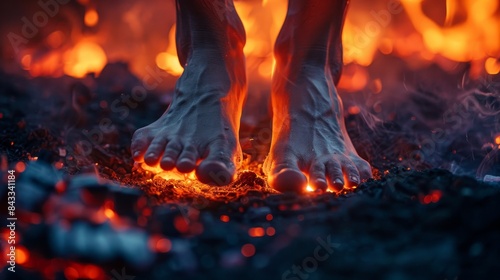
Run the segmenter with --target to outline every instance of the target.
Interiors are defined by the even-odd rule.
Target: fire
[[[159,68],[164,70],[170,74],[174,76],[179,76],[183,73],[183,68],[180,63],[177,57],[177,52],[175,42],[175,32],[176,24],[171,29],[169,33],[169,44],[166,51],[159,53],[156,57],[156,63]]]
[[[492,57],[489,57],[485,62],[485,68],[487,73],[491,75],[495,75],[500,73],[500,60]]]
[[[500,42],[500,33],[499,18],[495,14],[498,7],[498,0],[486,0],[480,1],[468,0],[464,1],[465,8],[458,10],[458,1],[447,1],[447,8],[446,25],[441,26],[425,15],[422,6],[422,1],[407,0],[403,0],[402,3],[405,8],[412,23],[417,31],[422,35],[424,44],[428,51],[435,55],[438,54],[454,61],[467,62],[467,61],[484,59],[489,55],[498,54]],[[454,18],[458,16],[459,12],[464,14],[465,19],[462,23],[453,24]]]
[[[498,145],[500,145],[500,135],[498,135],[495,139],[495,143]]]
[[[154,167],[151,167],[145,164],[141,164],[141,168],[154,174],[156,174],[156,176],[160,177],[166,180],[196,180],[196,176],[194,171],[186,174],[179,172],[176,170],[165,171],[158,166]]]
[[[85,76],[88,73],[93,72],[97,74],[103,69],[107,62],[106,54],[101,47],[97,44],[92,42],[82,41],[77,44],[72,50],[68,51],[65,55],[65,61],[64,72],[71,76],[80,78]]]
[[[447,0],[445,5],[433,5],[430,13],[430,4],[422,0],[379,0],[375,1],[351,1],[344,26],[343,39],[345,69],[339,88],[345,91],[354,92],[369,88],[374,93],[379,93],[382,88],[381,81],[371,76],[367,69],[377,56],[391,55],[400,57],[416,68],[416,60],[439,63],[443,59],[455,62],[470,62],[472,79],[482,74],[496,75],[500,73],[500,24],[499,5],[497,0]],[[112,16],[108,11],[113,5],[99,4],[91,0],[79,0],[85,11],[82,19],[71,19],[71,33],[65,32],[64,26],[56,26],[48,31],[40,45],[24,49],[16,55],[19,66],[33,77],[44,76],[59,77],[65,75],[80,78],[91,72],[99,74],[107,62],[128,61],[132,70],[141,76],[146,74],[146,66],[153,64],[176,78],[184,71],[177,58],[175,38],[175,18],[173,5],[158,1],[154,2],[157,8],[139,2],[125,11],[122,16]],[[287,0],[234,1],[235,7],[245,27],[247,40],[244,50],[250,81],[268,88],[274,68],[273,46],[286,15]],[[160,24],[169,24],[168,35],[160,28],[151,28]],[[67,17],[76,17],[73,13]],[[169,16],[164,16],[165,10]]]

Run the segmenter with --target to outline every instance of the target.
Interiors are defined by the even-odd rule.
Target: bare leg
[[[177,47],[181,64],[185,67],[184,72],[177,82],[174,98],[169,108],[157,121],[135,132],[131,147],[134,159],[152,166],[160,165],[165,170],[176,168],[181,172],[187,173],[196,170],[197,177],[202,182],[219,185],[225,185],[231,182],[241,157],[241,151],[238,140],[239,124],[243,103],[245,98],[246,82],[245,64],[243,52],[245,37],[243,26],[234,8],[232,0],[177,0]]]
[[[342,64],[341,32],[348,0],[289,0],[288,14],[276,43],[275,52],[277,63],[273,79],[272,101],[273,109],[273,136],[270,153],[264,165],[264,170],[268,175],[270,185],[281,191],[303,192],[308,182],[313,188],[325,190],[329,186],[338,191],[345,185],[356,186],[364,179],[372,176],[369,164],[358,156],[346,131],[343,116],[342,104],[334,84],[339,81]]]

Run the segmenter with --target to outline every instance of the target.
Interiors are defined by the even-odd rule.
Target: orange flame
[[[86,41],[81,41],[71,50],[65,53],[65,63],[64,72],[68,75],[79,78],[83,77],[88,73],[93,72],[99,74],[102,69],[106,65],[107,61],[106,55],[102,48],[97,44],[92,42]]]

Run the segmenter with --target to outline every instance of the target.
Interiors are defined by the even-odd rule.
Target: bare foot
[[[165,113],[155,122],[135,132],[132,142],[132,151],[134,159],[138,162],[143,162],[152,167],[159,165],[163,170],[170,170],[174,168],[183,173],[189,173],[196,169],[196,175],[201,182],[219,185],[226,185],[231,182],[241,156],[241,152],[237,136],[239,128],[245,79],[234,81],[237,73],[226,68],[223,62],[224,58],[214,52],[201,51],[193,54],[188,61],[186,69],[178,81],[173,101]]]
[[[273,138],[269,155],[263,167],[268,175],[269,184],[276,189],[283,192],[291,191],[296,192],[304,192],[307,184],[316,189],[325,190],[329,187],[336,191],[340,191],[344,186],[349,187],[357,186],[363,180],[371,177],[371,166],[357,154],[346,131],[342,113],[342,105],[335,88],[331,75],[322,68],[313,66],[303,66],[300,74],[293,80],[279,75],[275,76],[273,95]]]
[[[337,191],[342,189],[356,186],[364,179],[371,177],[371,166],[357,154],[347,133],[344,122],[342,105],[334,84],[339,81],[342,65],[342,51],[341,34],[348,0],[329,1],[319,0],[290,0],[287,16],[275,46],[276,68],[273,78],[272,100],[273,114],[273,135],[270,152],[264,164],[264,170],[268,176],[269,185],[282,192],[304,192],[308,184],[317,190],[331,189]]]

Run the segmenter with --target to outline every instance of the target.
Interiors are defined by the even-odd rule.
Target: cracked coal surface
[[[206,189],[202,186],[162,179],[134,167],[128,146],[133,131],[154,119],[163,110],[157,94],[151,93],[125,116],[112,111],[111,104],[128,93],[139,82],[130,75],[127,87],[90,77],[86,81],[67,78],[29,80],[0,73],[0,102],[2,106],[0,122],[1,176],[5,183],[8,169],[17,169],[16,205],[18,246],[25,256],[24,262],[16,265],[15,279],[295,279],[490,279],[500,276],[500,183],[478,181],[465,171],[481,167],[484,173],[498,176],[495,156],[499,148],[492,145],[485,148],[483,143],[467,146],[476,153],[473,161],[460,150],[438,161],[428,150],[420,150],[422,158],[411,161],[421,167],[445,167],[443,163],[463,163],[452,172],[437,168],[417,169],[401,159],[418,149],[418,143],[410,142],[426,129],[415,123],[410,129],[405,120],[394,117],[375,133],[368,135],[358,116],[349,116],[347,122],[356,143],[366,148],[361,150],[381,173],[351,192],[299,195],[278,193],[268,188],[257,168],[241,173],[234,184],[225,188]],[[487,123],[494,123],[495,115],[476,119],[459,133],[471,133],[470,141],[491,136],[493,129],[487,129]],[[460,135],[448,131],[447,138],[436,145],[435,154],[465,145]],[[98,129],[103,119],[110,120],[110,129]],[[6,206],[7,188],[1,187],[0,196]],[[1,207],[0,212],[3,221],[8,216],[7,207]],[[4,266],[1,277],[11,277]],[[402,107],[397,115],[405,115],[408,111]],[[427,97],[424,102],[442,102]]]

